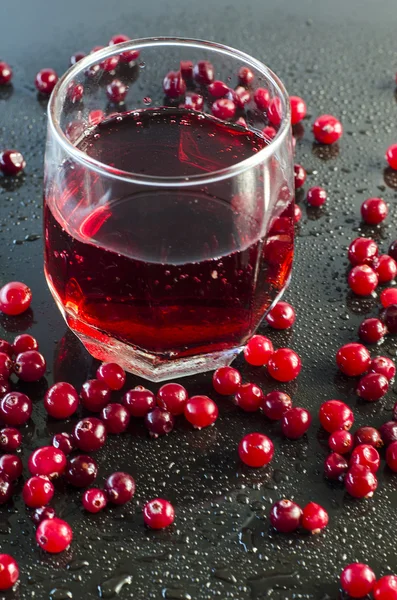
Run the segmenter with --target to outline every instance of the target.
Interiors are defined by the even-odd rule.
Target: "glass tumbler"
[[[217,368],[229,364],[256,330],[267,311],[279,299],[289,282],[294,248],[294,191],[289,99],[281,81],[264,64],[242,52],[216,43],[190,39],[157,38],[136,40],[108,46],[80,60],[59,81],[49,101],[44,193],[45,272],[49,288],[67,324],[95,359],[118,362],[125,369],[155,382]]]

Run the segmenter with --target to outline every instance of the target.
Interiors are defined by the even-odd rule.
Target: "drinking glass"
[[[78,61],[58,82],[49,101],[44,193],[45,274],[52,294],[68,326],[78,336],[91,355],[100,360],[117,362],[128,371],[156,382],[229,365],[288,285],[293,257],[294,216],[293,160],[289,99],[282,82],[265,65],[245,53],[220,44],[192,39],[155,38],[135,40],[109,46]],[[227,84],[222,98],[208,83],[214,78]],[[178,72],[181,60],[183,75],[171,75],[162,82],[168,71]]]

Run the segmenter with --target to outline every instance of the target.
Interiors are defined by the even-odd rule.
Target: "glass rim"
[[[64,150],[78,162],[104,176],[123,181],[143,185],[167,187],[188,187],[201,184],[208,184],[238,175],[264,162],[276,152],[284,143],[290,128],[290,108],[289,97],[284,85],[277,75],[263,63],[246,53],[229,46],[210,41],[192,38],[164,37],[150,37],[137,39],[106,47],[88,55],[69,68],[56,84],[50,98],[47,110],[49,126],[54,137]],[[61,128],[57,115],[60,114],[68,86],[78,74],[109,57],[130,50],[138,50],[157,46],[182,46],[205,49],[244,61],[245,65],[253,67],[259,71],[270,81],[277,90],[283,105],[283,116],[276,136],[263,148],[251,156],[230,166],[207,173],[182,177],[146,175],[120,170],[91,157],[72,144]]]

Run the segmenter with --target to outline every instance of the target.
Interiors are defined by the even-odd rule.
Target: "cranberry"
[[[207,60],[202,60],[194,65],[193,72],[194,79],[201,85],[207,85],[213,82],[214,80],[215,73],[213,65]]]
[[[318,533],[328,525],[329,519],[328,514],[324,508],[313,502],[309,502],[304,508],[302,512],[301,521],[301,526],[305,529],[309,531],[314,534]]]
[[[5,474],[11,481],[15,481],[22,475],[23,467],[22,462],[19,456],[11,454],[5,454],[0,457],[0,473]]]
[[[0,85],[4,85],[7,84],[11,81],[13,73],[11,67],[4,61],[0,61]]]
[[[193,62],[189,60],[181,60],[180,63],[180,71],[182,75],[182,77],[186,80],[191,80],[193,77]]]
[[[272,328],[282,330],[290,328],[294,324],[296,316],[295,313],[294,308],[289,304],[287,302],[279,301],[270,311],[267,315],[266,319],[268,323]]]
[[[282,348],[275,351],[271,356],[267,365],[270,376],[278,381],[285,382],[293,380],[299,375],[301,368],[301,360],[297,353],[288,348]]]
[[[340,429],[349,430],[354,422],[354,416],[352,411],[348,405],[341,401],[337,400],[330,400],[325,402],[320,406],[319,415],[319,419],[322,426],[327,432],[332,433]]]
[[[20,282],[10,282],[2,287],[0,290],[0,311],[10,316],[18,315],[26,311],[30,306],[32,298],[32,294],[30,288],[26,285]]]
[[[368,318],[363,321],[360,325],[358,332],[360,339],[367,343],[374,344],[382,340],[387,333],[387,329],[383,323],[379,319],[375,318]]]
[[[339,349],[336,355],[336,363],[339,368],[345,375],[352,376],[356,376],[361,375],[367,371],[371,361],[371,357],[366,347],[358,343],[348,343]]]
[[[325,459],[324,466],[324,473],[327,478],[333,480],[337,480],[341,481],[347,473],[349,467],[348,463],[344,457],[338,453],[333,452]]]
[[[66,480],[75,487],[87,487],[93,483],[97,476],[98,472],[98,467],[96,461],[91,457],[87,455],[78,455],[68,460],[65,473]]]
[[[89,125],[96,125],[103,121],[105,117],[105,113],[102,110],[98,109],[97,110],[93,110],[89,112],[88,117],[88,121]]]
[[[0,554],[0,590],[6,590],[12,588],[14,584],[18,581],[19,577],[19,570],[18,565],[15,559],[11,556],[7,554]]]
[[[253,82],[254,78],[254,74],[252,70],[248,67],[244,66],[241,66],[238,72],[238,78],[241,85],[247,86],[251,84]]]
[[[208,91],[212,97],[218,99],[224,97],[228,94],[229,90],[229,88],[225,82],[218,80],[216,80],[208,86]]]
[[[395,260],[390,256],[385,254],[377,257],[373,262],[373,268],[377,274],[379,283],[386,283],[394,280],[397,274],[397,264]]]
[[[82,387],[81,393],[80,393],[83,407],[92,412],[99,412],[110,402],[111,394],[111,390],[103,380],[92,379],[85,382]]]
[[[361,465],[369,468],[372,473],[376,473],[379,468],[380,464],[380,459],[378,451],[371,445],[361,444],[356,447],[353,451],[351,456],[350,463],[352,465]]]
[[[60,475],[66,469],[66,456],[61,450],[56,448],[53,446],[44,446],[34,451],[30,456],[28,462],[28,467],[32,475],[43,475],[51,478]]]
[[[376,429],[372,427],[367,426],[363,426],[356,431],[354,435],[354,441],[355,445],[365,444],[373,446],[375,448],[379,448],[383,446],[383,441],[380,432]]]
[[[300,122],[306,115],[307,109],[306,104],[303,99],[297,96],[290,96],[291,116],[291,124],[294,125]]]
[[[146,503],[143,510],[143,517],[145,525],[153,529],[162,529],[168,527],[174,522],[175,516],[175,512],[171,503],[164,499],[156,498]]]
[[[247,383],[240,386],[234,398],[234,403],[238,406],[243,410],[247,412],[254,412],[260,409],[263,397],[263,393],[261,389],[255,384],[251,383]]]
[[[95,488],[90,488],[84,492],[82,500],[83,506],[88,512],[93,513],[97,513],[105,508],[107,504],[107,498],[105,493],[101,489]]]
[[[120,53],[120,62],[125,63],[130,63],[138,58],[141,52],[137,50],[128,50]],[[109,42],[109,46],[115,45],[129,41],[131,39],[127,35],[123,34],[115,34]]]
[[[322,144],[332,144],[339,140],[342,135],[343,131],[342,124],[334,116],[330,115],[320,115],[315,121],[312,128],[313,133],[316,141]]]
[[[218,416],[218,407],[208,396],[200,395],[190,397],[185,406],[184,415],[188,422],[198,429],[212,425],[216,420]]]
[[[353,266],[365,264],[372,265],[374,260],[378,255],[378,247],[376,243],[370,238],[357,238],[352,241],[349,247],[348,254],[348,258],[350,262]]]
[[[300,221],[302,216],[302,212],[299,206],[300,205],[295,204],[294,207],[294,222],[297,223]]]
[[[203,109],[204,103],[204,98],[201,94],[190,92],[192,93],[187,93],[185,97],[184,103],[179,106],[181,108],[191,109],[193,110],[200,111]]]
[[[396,371],[396,367],[393,361],[389,357],[378,356],[373,359],[370,364],[369,371],[370,372],[378,373],[384,375],[389,381],[394,378]]]
[[[380,434],[385,445],[388,446],[395,441],[397,441],[397,421],[388,421],[380,427]]]
[[[342,455],[350,452],[353,446],[353,437],[351,433],[343,429],[341,430],[337,430],[332,433],[329,438],[328,441],[329,448],[334,452]]]
[[[397,600],[397,576],[392,575],[388,575],[381,578],[375,583],[373,588],[372,593],[374,600]]]
[[[282,119],[282,104],[280,98],[276,97],[270,100],[268,104],[267,111],[267,116],[270,124],[277,128],[280,124]]]
[[[393,304],[397,304],[397,288],[386,288],[381,292],[380,297],[380,301],[383,307],[386,308],[391,305]]]
[[[235,394],[238,390],[241,384],[242,379],[239,371],[238,370],[228,366],[224,367],[221,367],[215,371],[214,375],[212,380],[213,386],[216,392],[222,395],[231,395]]]
[[[295,189],[297,189],[303,186],[306,180],[307,175],[305,169],[300,165],[295,163],[294,168],[294,179]]]
[[[2,171],[4,175],[14,176],[21,172],[26,166],[26,162],[22,154],[17,150],[12,149],[8,149],[0,152],[0,171]]]
[[[54,88],[58,80],[58,76],[54,70],[49,68],[44,68],[38,72],[35,78],[35,85],[37,89],[40,93],[50,95]]]
[[[21,446],[22,442],[22,437],[21,433],[16,429],[11,427],[7,427],[0,430],[0,450],[7,452],[10,451],[17,450]]]
[[[33,350],[38,350],[39,346],[37,340],[32,336],[28,334],[22,334],[15,337],[12,347],[12,350],[15,355],[28,351]]]
[[[56,517],[55,518],[43,520],[39,525],[36,532],[36,540],[41,548],[50,553],[59,553],[65,550],[71,543],[73,536],[72,530],[68,523]]]
[[[311,415],[307,410],[299,407],[293,407],[284,414],[281,421],[281,428],[282,432],[287,438],[295,440],[303,436],[309,428],[311,423]]]
[[[120,56],[118,55],[114,55],[104,59],[100,64],[100,66],[104,71],[109,73],[114,72],[118,65],[120,61]]]
[[[81,51],[77,51],[71,56],[70,61],[70,63],[71,67],[84,58],[85,58],[86,54],[85,53]]]
[[[358,396],[367,401],[373,402],[378,400],[384,396],[387,392],[389,387],[388,380],[386,377],[378,373],[370,373],[363,376],[360,380],[356,391]]]
[[[37,527],[43,520],[47,519],[51,519],[55,517],[56,515],[54,508],[46,506],[42,506],[38,508],[37,508],[31,517],[33,522]]]
[[[274,446],[272,441],[266,436],[260,433],[251,433],[242,438],[239,444],[238,449],[239,456],[242,462],[251,467],[262,467],[268,464],[272,460],[274,453]]]
[[[264,413],[266,417],[272,420],[279,420],[283,417],[286,412],[292,408],[292,400],[289,395],[283,392],[275,390],[267,394],[263,399],[261,405]]]
[[[234,102],[238,109],[244,109],[245,105],[249,103],[251,99],[251,93],[245,87],[239,86],[234,90],[229,90],[228,98]]]
[[[183,414],[186,403],[188,399],[188,392],[183,386],[177,383],[167,383],[160,388],[157,393],[157,404],[162,408],[169,411],[174,416]]]
[[[13,485],[8,476],[4,473],[0,473],[0,505],[4,504],[8,502],[12,496],[14,489]]]
[[[123,472],[115,472],[106,479],[105,486],[105,492],[109,501],[116,505],[123,505],[131,500],[135,492],[135,482],[131,475]]]
[[[106,438],[106,429],[103,422],[101,420],[94,417],[87,417],[87,418],[80,420],[76,425],[74,429],[74,438],[76,446],[81,450],[85,452],[91,452],[100,449],[105,444]]]
[[[66,419],[75,413],[78,408],[79,402],[79,397],[74,387],[70,384],[66,382],[58,382],[49,388],[46,393],[44,399],[44,408],[51,417],[58,419]]]
[[[265,137],[267,141],[271,141],[276,136],[277,132],[274,128],[270,126],[267,126],[262,129],[262,133],[264,137]]]
[[[392,441],[388,446],[386,450],[386,462],[388,466],[393,472],[397,472],[397,441]]]
[[[105,425],[107,432],[113,434],[119,434],[125,431],[129,425],[130,417],[129,413],[125,407],[121,404],[117,403],[112,403],[103,408],[101,412],[101,418]]]
[[[397,170],[397,144],[395,144],[388,147],[385,157],[389,165],[393,170]]]
[[[115,103],[120,103],[124,101],[128,91],[128,87],[121,80],[115,79],[107,85],[106,90],[107,95],[110,102]]]
[[[8,380],[12,372],[13,368],[13,363],[9,355],[2,352],[0,352],[0,378],[3,379]]]
[[[310,206],[317,207],[324,205],[327,199],[327,194],[326,190],[318,186],[316,186],[309,189],[307,193],[307,201]]]
[[[3,353],[7,354],[11,357],[13,354],[13,347],[10,343],[3,339],[0,339],[0,352]]]
[[[235,114],[236,110],[236,104],[231,100],[226,98],[222,98],[215,101],[212,105],[211,110],[213,115],[218,118],[222,120],[229,120],[233,118]]]
[[[369,198],[362,203],[361,210],[361,214],[364,221],[368,224],[372,225],[376,225],[382,222],[387,216],[388,212],[388,208],[386,204],[383,199],[379,198]]]
[[[70,454],[74,449],[74,445],[72,436],[69,433],[63,432],[54,435],[52,440],[52,444],[55,448],[60,450],[66,455]]]
[[[49,503],[53,497],[54,493],[54,487],[51,481],[46,476],[36,475],[26,481],[23,488],[22,493],[23,500],[26,505],[32,508],[39,508]]]
[[[156,407],[151,411],[146,414],[145,419],[145,425],[149,433],[152,437],[156,438],[161,435],[169,434],[173,430],[174,424],[174,418],[170,412],[159,407]]]
[[[378,284],[378,278],[374,270],[367,265],[364,264],[353,267],[348,276],[348,284],[351,289],[356,295],[363,296],[367,296],[371,295],[376,288]]]
[[[126,392],[123,397],[122,402],[129,412],[130,415],[134,417],[144,417],[154,408],[156,403],[154,393],[141,386],[137,386],[137,387]]]
[[[282,533],[290,533],[299,528],[302,511],[301,507],[291,500],[283,499],[273,504],[270,514],[270,520],[273,527],[278,531]]]
[[[32,411],[32,404],[30,399],[25,394],[18,392],[10,392],[4,396],[0,402],[0,419],[7,425],[16,426],[20,426],[27,422],[31,415]]]
[[[35,382],[42,378],[46,371],[46,361],[42,354],[35,350],[30,350],[19,354],[16,358],[14,364],[14,371],[18,378],[26,382]]]
[[[376,580],[375,574],[369,566],[361,563],[353,563],[345,567],[340,576],[341,586],[344,591],[352,598],[362,598],[371,592]]]
[[[165,94],[170,98],[178,98],[184,94],[186,90],[186,85],[184,80],[179,70],[178,72],[171,71],[164,77],[163,84],[163,89]]]
[[[264,336],[258,335],[254,335],[247,344],[244,349],[244,356],[246,361],[250,364],[256,366],[260,366],[267,365],[274,351],[273,345],[270,339]]]
[[[380,318],[385,324],[387,328],[389,333],[393,334],[397,334],[397,304],[393,304],[395,305],[390,305],[382,310],[380,314]]]
[[[11,388],[10,381],[7,379],[0,378],[0,398],[5,397],[3,396],[10,392]]]
[[[347,492],[352,496],[356,498],[366,498],[371,497],[376,489],[378,484],[376,476],[371,471],[369,468],[359,464],[355,464],[349,468],[344,481]]]
[[[254,93],[254,100],[256,104],[256,105],[261,111],[265,111],[268,108],[270,100],[270,94],[268,90],[264,88],[257,88]]]
[[[84,94],[84,88],[83,84],[72,81],[68,86],[67,91],[67,96],[70,101],[74,104],[80,102],[81,102],[82,99]]]

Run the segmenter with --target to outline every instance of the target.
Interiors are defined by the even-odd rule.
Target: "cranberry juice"
[[[102,173],[65,160],[51,181],[46,181],[45,216],[45,270],[50,287],[70,326],[79,335],[106,343],[111,339],[155,355],[174,358],[235,348],[243,344],[253,333],[272,302],[283,289],[289,277],[293,254],[293,201],[280,183],[272,182],[271,162],[252,178],[245,172],[234,177],[219,178],[208,191],[206,183],[182,188],[172,184],[156,187],[138,179],[140,175],[156,177],[190,177],[221,170],[251,157],[267,145],[265,139],[259,134],[200,113],[183,109],[164,108],[142,110],[111,117],[86,131],[76,146],[91,157],[112,167],[115,177],[106,179]],[[133,182],[123,172],[137,174]]]

